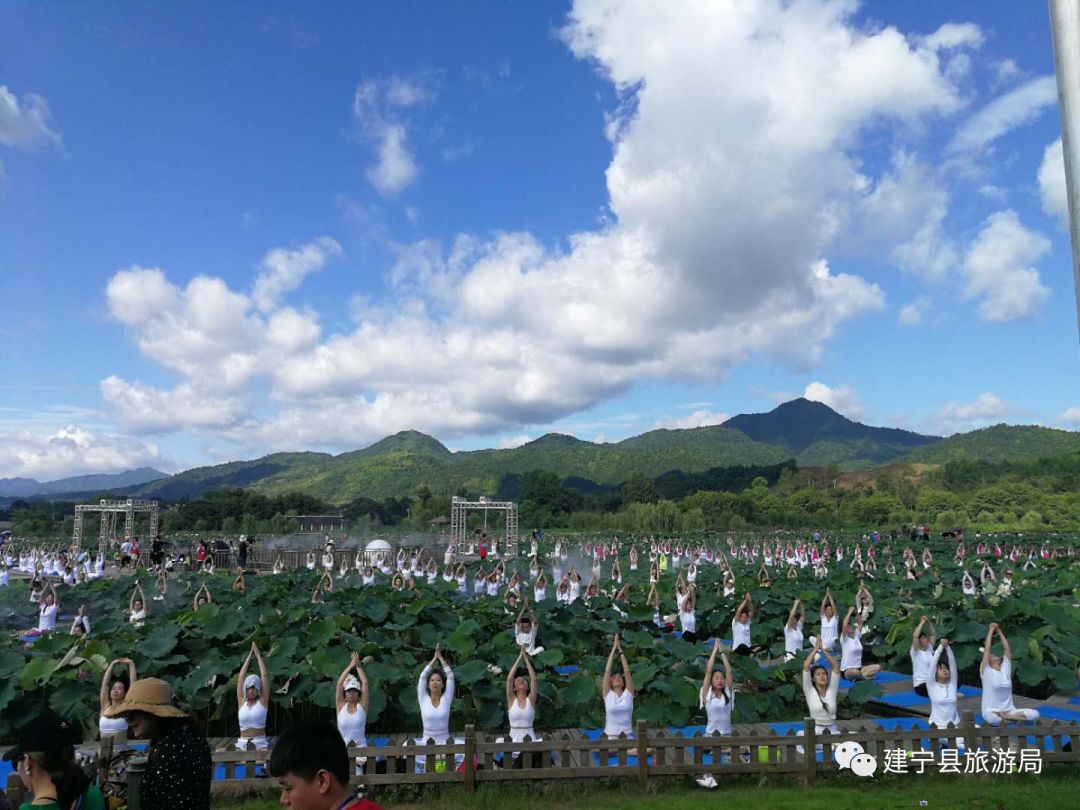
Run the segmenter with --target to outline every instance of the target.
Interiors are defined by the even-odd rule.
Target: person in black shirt
[[[172,703],[171,688],[167,682],[154,678],[136,680],[130,687],[124,700],[109,707],[104,713],[108,718],[122,716],[127,720],[132,738],[150,740],[145,773],[137,789],[142,810],[209,810],[212,769],[212,755],[205,737],[196,731],[190,717]]]
[[[247,562],[249,546],[248,540],[246,535],[241,535],[239,540],[238,549],[238,565],[240,569],[247,569]]]

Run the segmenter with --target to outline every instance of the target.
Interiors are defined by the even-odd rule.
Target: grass
[[[583,807],[600,810],[712,810],[721,805],[727,810],[882,810],[925,806],[953,810],[1049,810],[1077,806],[1076,796],[1080,786],[1080,768],[1062,765],[1040,776],[998,775],[979,777],[915,775],[860,780],[847,774],[827,779],[810,791],[791,782],[779,784],[746,777],[729,779],[716,790],[699,789],[690,779],[656,780],[645,792],[630,783],[613,783],[607,786],[542,782],[529,785],[485,786],[472,795],[457,787],[405,793],[406,788],[374,793],[368,796],[388,810],[423,807],[427,810],[566,810]],[[215,802],[215,806],[239,810],[269,810],[278,806],[276,797],[231,804]]]

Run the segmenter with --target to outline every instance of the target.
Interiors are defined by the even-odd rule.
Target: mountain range
[[[891,428],[869,426],[849,419],[823,404],[799,398],[765,413],[737,415],[721,425],[686,429],[658,429],[614,443],[593,443],[562,434],[548,434],[516,448],[452,452],[433,437],[414,431],[401,431],[365,448],[337,455],[314,452],[275,453],[258,459],[200,467],[169,476],[146,468],[112,476],[85,476],[42,484],[25,479],[0,479],[0,497],[29,481],[38,491],[19,490],[17,497],[110,491],[133,496],[181,500],[224,487],[246,487],[270,496],[299,491],[339,505],[359,497],[379,498],[406,495],[423,486],[437,493],[470,492],[494,495],[504,477],[542,468],[583,485],[615,486],[635,475],[656,478],[679,471],[690,475],[717,468],[769,466],[793,460],[802,467],[835,464],[850,471],[897,463],[941,464],[956,459],[991,461],[1044,458],[1080,452],[1080,433],[1030,426],[999,425],[945,438]]]
[[[143,467],[111,474],[90,474],[59,479],[43,483],[33,478],[0,478],[0,497],[13,498],[48,497],[60,494],[83,492],[91,493],[135,487],[157,480],[167,478],[168,474],[149,467]]]

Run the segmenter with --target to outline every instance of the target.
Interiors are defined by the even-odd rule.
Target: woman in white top
[[[145,622],[147,615],[145,604],[145,598],[141,588],[141,585],[137,583],[134,588],[129,602],[129,620],[131,624],[137,627],[142,626]]]
[[[99,694],[99,729],[102,740],[109,736],[113,736],[114,740],[126,738],[128,727],[125,717],[106,717],[106,710],[122,702],[126,695],[129,684],[137,680],[136,668],[132,660],[127,658],[121,658],[110,662],[102,678]],[[127,668],[127,682],[119,677],[113,677],[114,669],[125,664]]]
[[[696,616],[695,612],[696,602],[696,596],[692,587],[682,601],[678,614],[681,629],[684,639],[692,643],[696,640]]]
[[[337,728],[347,747],[366,747],[366,720],[369,707],[369,685],[358,654],[354,652],[348,665],[338,678],[335,699],[337,715]],[[358,757],[356,762],[357,772],[361,774],[366,757]],[[351,675],[354,669],[358,677]]]
[[[957,707],[958,674],[955,657],[947,639],[942,639],[934,653],[931,664],[931,671],[935,673],[933,681],[927,681],[927,689],[932,708],[929,720],[930,725],[943,730],[951,725],[958,726],[961,722]],[[947,652],[947,663],[940,660],[943,651]]]
[[[87,636],[91,631],[91,627],[89,619],[85,611],[85,606],[80,606],[76,616],[74,617],[72,625],[69,631],[69,635],[76,635]]]
[[[314,551],[309,551],[306,556],[305,560],[305,564],[308,570],[314,571],[316,567],[316,557]]]
[[[39,623],[36,631],[40,633],[51,630],[55,628],[60,607],[55,585],[49,583],[43,592],[43,597],[39,607]]]
[[[962,577],[962,591],[965,596],[973,596],[977,595],[977,586],[975,581],[969,572],[965,570]]]
[[[805,620],[805,607],[800,598],[795,598],[784,627],[785,662],[795,659],[800,654],[803,647],[804,637],[803,627]]]
[[[539,576],[536,579],[534,585],[534,602],[543,602],[546,598],[547,581],[545,573],[541,572]]]
[[[851,620],[856,611],[855,607],[849,607],[842,626],[841,647],[841,661],[840,668],[843,675],[846,679],[853,681],[873,678],[880,672],[881,668],[879,664],[862,665],[863,646],[861,641],[862,627],[862,619],[856,615],[854,626]]]
[[[990,624],[986,638],[981,668],[982,690],[982,701],[981,712],[986,723],[992,726],[998,726],[1003,721],[1035,721],[1040,717],[1039,712],[1033,709],[1017,709],[1013,703],[1012,684],[1011,648],[1008,641],[997,624]],[[1000,657],[991,651],[995,632],[1000,638],[1004,654]]]
[[[256,643],[253,642],[250,650],[239,672],[236,692],[240,735],[236,742],[237,750],[247,750],[253,745],[256,750],[265,750],[269,747],[266,729],[270,686],[266,666]],[[248,669],[254,656],[259,668],[259,675],[248,675]]]
[[[602,684],[602,695],[605,706],[605,721],[604,734],[608,737],[617,737],[621,734],[626,734],[628,738],[633,738],[632,718],[634,699],[634,689],[629,664],[621,648],[619,637],[616,635],[606,663]],[[617,652],[620,658],[622,672],[612,672],[614,659]]]
[[[822,647],[820,637],[803,664],[802,685],[810,716],[815,721],[816,731],[819,734],[827,730],[833,734],[840,734],[836,723],[837,693],[840,677],[839,663]],[[823,666],[814,664],[819,652],[823,654],[831,667],[831,672]]]
[[[523,644],[518,656],[508,674],[506,682],[506,694],[511,741],[522,742],[527,735],[533,741],[538,739],[534,729],[535,713],[538,696],[537,677],[526,648]],[[528,672],[528,679],[517,675],[518,667],[523,662]]]
[[[705,677],[701,690],[701,703],[706,710],[708,723],[706,730],[707,735],[717,733],[728,737],[731,733],[731,717],[734,701],[734,680],[730,664],[726,652],[721,653],[724,671],[720,672],[714,668],[716,657],[721,644],[717,637],[714,642],[712,651],[706,667]]]
[[[700,706],[705,707],[707,719],[706,735],[731,736],[731,718],[734,702],[734,679],[726,652],[721,654],[724,669],[723,673],[714,668],[717,653],[721,646],[720,639],[713,639],[713,648],[706,667],[705,677],[700,692]],[[711,788],[717,787],[716,778],[711,774],[704,774],[695,780],[704,787]],[[716,751],[714,755],[714,761],[718,760],[720,752]]]
[[[833,650],[838,639],[839,633],[839,619],[836,604],[831,592],[831,588],[828,588],[821,604],[821,620],[819,637],[822,650]]]
[[[424,667],[417,684],[417,694],[423,726],[422,737],[418,742],[433,740],[437,744],[446,744],[450,737],[449,728],[449,721],[454,695],[455,682],[453,673],[441,652],[441,645],[436,644],[433,659]],[[442,671],[432,671],[436,663],[441,664]]]
[[[732,628],[732,642],[733,652],[740,655],[757,655],[767,651],[767,645],[752,645],[751,640],[751,622],[755,612],[750,593],[746,592],[743,599],[737,607],[731,624]]]
[[[9,587],[9,567],[6,563],[0,562],[0,587]]]

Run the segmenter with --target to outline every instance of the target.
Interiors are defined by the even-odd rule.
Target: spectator
[[[75,761],[74,741],[76,737],[71,724],[52,711],[33,718],[19,730],[15,746],[4,755],[3,759],[14,763],[15,770],[23,784],[33,795],[33,800],[22,805],[43,810],[59,810],[76,806],[83,810],[104,810],[104,799],[99,789],[91,784],[89,778]]]
[[[383,810],[380,806],[355,794],[349,784],[350,766],[347,747],[337,729],[327,721],[305,721],[295,725],[277,739],[269,761],[269,772],[279,780],[281,788],[280,804],[300,810]]]
[[[150,740],[146,770],[138,789],[141,810],[209,810],[212,766],[210,749],[204,737],[195,730],[191,718],[172,703],[170,685],[157,677],[134,681],[123,700],[108,707],[103,714],[107,717],[125,717],[133,738]]]
[[[241,535],[239,539],[238,550],[238,566],[242,569],[246,569],[247,565],[249,545],[248,540],[246,535]]]

